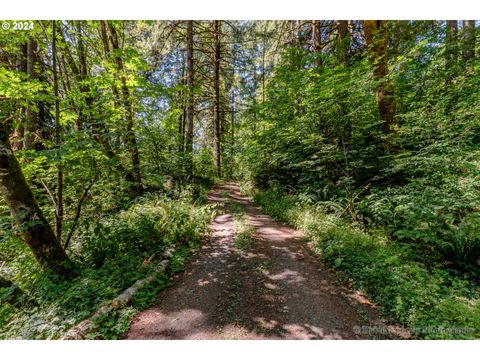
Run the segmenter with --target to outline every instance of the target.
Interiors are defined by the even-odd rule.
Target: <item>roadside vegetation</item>
[[[409,330],[414,338],[441,339],[469,339],[478,338],[480,325],[480,297],[475,273],[465,274],[444,266],[434,266],[428,258],[421,259],[412,247],[389,238],[383,229],[375,228],[367,229],[349,223],[336,214],[327,214],[320,206],[309,203],[297,196],[284,194],[274,191],[255,193],[255,202],[269,215],[302,231],[314,245],[321,260],[343,275],[345,282],[349,280],[353,288],[360,290],[376,303],[380,305],[380,311],[395,324],[399,324]]]
[[[154,193],[145,195],[137,199],[128,209],[83,226],[74,240],[71,258],[75,261],[77,276],[72,280],[63,279],[49,272],[42,271],[26,246],[20,243],[12,236],[2,242],[2,255],[15,261],[5,262],[9,268],[17,270],[10,276],[21,291],[21,294],[12,299],[13,288],[1,289],[2,301],[0,305],[0,338],[5,339],[19,338],[24,339],[54,339],[59,337],[71,327],[88,316],[105,301],[112,299],[139,279],[146,277],[155,268],[156,262],[155,256],[159,256],[170,245],[175,244],[177,248],[172,259],[172,263],[164,276],[160,276],[155,283],[136,294],[130,307],[109,314],[98,326],[98,331],[88,336],[107,339],[117,337],[128,329],[129,321],[138,309],[142,309],[151,304],[159,290],[169,284],[169,275],[181,270],[192,249],[196,248],[206,233],[206,226],[213,214],[211,207],[202,203],[194,203],[190,194],[186,191],[171,197]]]

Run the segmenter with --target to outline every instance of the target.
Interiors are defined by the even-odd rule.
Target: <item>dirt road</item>
[[[347,339],[382,338],[378,335],[370,335],[358,329],[367,326],[385,327],[382,321],[377,315],[375,308],[366,304],[365,299],[342,285],[334,273],[324,267],[308,248],[298,232],[277,223],[253,206],[247,198],[241,196],[238,186],[232,183],[228,183],[211,190],[208,201],[225,205],[225,194],[229,194],[230,199],[244,207],[247,220],[255,230],[254,240],[248,249],[240,250],[235,246],[235,229],[234,216],[227,211],[214,219],[210,225],[213,235],[211,240],[195,253],[183,272],[173,276],[174,285],[159,293],[157,305],[136,315],[126,339]]]

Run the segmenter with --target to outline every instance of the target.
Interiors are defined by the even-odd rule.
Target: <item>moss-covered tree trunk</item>
[[[51,227],[45,218],[35,199],[33,194],[22,172],[18,162],[12,150],[8,137],[8,132],[5,124],[0,124],[0,192],[8,206],[12,216],[14,218],[18,233],[32,251],[37,260],[43,265],[51,269],[61,275],[68,275],[68,257],[57,239]]]
[[[375,94],[380,116],[382,123],[382,131],[386,136],[393,132],[392,128],[395,121],[396,105],[393,86],[388,78],[389,73],[388,69],[387,38],[386,20],[366,20],[362,22],[365,38],[368,48],[368,53],[371,64],[373,68],[373,77],[376,84],[375,89]],[[389,139],[385,139],[384,145],[386,150],[390,149]]]
[[[52,20],[52,50],[53,84],[55,98],[54,102],[55,116],[55,130],[54,139],[56,151],[56,155],[59,161],[57,169],[56,207],[55,212],[55,233],[58,240],[60,243],[62,240],[62,232],[64,212],[63,195],[63,168],[60,149],[62,134],[62,128],[60,123],[59,92],[59,87],[57,63],[57,38],[56,40],[57,32],[56,20]]]

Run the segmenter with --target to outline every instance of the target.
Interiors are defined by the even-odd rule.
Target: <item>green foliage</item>
[[[91,226],[87,226],[84,230],[79,232],[79,236],[82,240],[81,251],[84,260],[98,267],[102,265],[107,257],[113,261],[120,256],[133,256],[148,257],[153,253],[160,253],[165,247],[174,242],[182,243],[197,242],[204,230],[204,225],[209,216],[208,207],[201,208],[184,201],[176,201],[156,195],[149,195],[139,200],[127,211],[105,219]]]
[[[387,136],[383,133],[374,94],[370,64],[364,55],[353,58],[347,66],[339,65],[334,53],[324,53],[322,67],[318,65],[316,57],[298,48],[287,49],[266,85],[266,101],[245,115],[243,134],[248,140],[239,159],[249,180],[262,189],[275,189],[300,196],[305,201],[372,231],[378,227],[400,245],[407,245],[417,259],[431,266],[458,270],[472,277],[477,275],[480,258],[477,221],[480,207],[480,164],[478,160],[480,152],[479,94],[480,78],[477,74],[480,64],[477,58],[445,70],[444,30],[438,23],[414,22],[389,22],[389,26],[402,31],[393,37],[394,44],[391,51],[389,79],[394,87],[397,110],[394,131]],[[385,151],[384,142],[391,143],[391,150]]]
[[[190,242],[190,247],[183,247],[176,250],[172,257],[170,261],[171,261],[169,268],[172,274],[181,271],[183,268],[187,260],[191,254],[192,249],[193,249],[197,248],[199,244],[191,243]]]
[[[252,245],[254,232],[255,232],[253,227],[249,225],[248,220],[246,216],[245,209],[242,205],[236,202],[230,197],[228,193],[224,193],[223,195],[226,199],[226,203],[228,207],[228,211],[232,213],[234,217],[235,227],[235,235],[234,246],[239,250],[243,251],[247,251],[250,247]]]
[[[135,293],[130,306],[116,311],[111,311],[96,321],[95,328],[97,330],[89,334],[87,338],[96,339],[119,339],[129,330],[131,321],[137,312],[147,308],[155,303],[158,292],[170,284],[171,282],[167,274],[161,274],[155,281],[145,286]],[[191,253],[192,248],[196,247],[197,244],[191,244],[192,247],[178,247],[170,260],[171,263],[168,269],[168,274],[173,274],[182,270]]]
[[[251,229],[246,229],[236,234],[235,243],[235,247],[240,250],[245,251],[249,249],[252,244],[253,240],[252,235],[253,237],[253,230]]]
[[[418,167],[419,161],[418,157],[410,157],[416,162],[406,164],[402,161],[396,168],[405,173],[424,172],[422,176],[412,174],[410,182],[402,186],[393,186],[385,188],[372,188],[367,196],[359,200],[357,206],[363,220],[368,227],[381,226],[396,239],[414,245],[422,258],[426,255],[437,262],[445,261],[455,268],[465,270],[476,266],[480,260],[478,234],[475,224],[479,221],[477,210],[480,206],[480,194],[477,183],[480,173],[475,158],[476,151],[466,156],[457,154],[422,158],[422,165]]]
[[[278,220],[287,222],[301,230],[315,243],[321,258],[332,267],[344,274],[345,279],[352,279],[354,287],[363,291],[373,300],[380,305],[384,314],[394,321],[411,329],[415,338],[476,338],[480,329],[480,296],[474,286],[460,275],[447,269],[429,268],[416,260],[413,250],[408,246],[399,244],[387,237],[383,231],[368,233],[347,223],[335,215],[328,215],[314,206],[307,204],[297,197],[282,195],[272,191],[256,193],[255,201],[269,214]],[[428,331],[429,328],[435,328],[440,331]]]
[[[253,183],[249,181],[242,181],[239,185],[241,195],[247,197],[252,197],[255,189]]]
[[[226,202],[228,207],[228,210],[234,214],[235,216],[240,217],[245,214],[245,210],[243,206],[239,204],[230,198],[229,199],[228,197]]]
[[[118,339],[121,335],[128,331],[131,321],[137,312],[135,308],[130,307],[126,307],[117,311],[111,311],[105,314],[99,319],[95,323],[96,330],[86,335],[86,339],[89,340],[97,339],[108,340]]]
[[[236,232],[235,237],[235,242],[234,244],[236,248],[242,251],[247,251],[251,246],[254,239],[253,237],[255,232],[254,227],[250,226],[244,212],[243,207],[242,208],[243,212],[235,213],[235,228]]]
[[[153,254],[161,254],[168,244],[177,244],[181,249],[176,252],[172,260],[171,271],[180,271],[190,252],[188,248],[197,246],[205,231],[212,214],[210,207],[192,204],[189,200],[192,195],[186,193],[174,199],[158,194],[150,194],[138,199],[130,208],[116,215],[109,215],[92,225],[83,227],[74,240],[76,252],[71,256],[81,264],[80,275],[72,281],[63,280],[41,270],[26,247],[13,237],[1,242],[0,246],[3,254],[16,252],[16,256],[8,257],[4,259],[8,268],[16,271],[13,278],[28,295],[25,305],[17,308],[7,303],[0,303],[0,338],[55,339],[69,328],[83,319],[104,302],[111,299],[130,286],[137,280],[146,276],[150,273],[152,266],[144,262]],[[115,338],[125,331],[125,327],[133,312],[126,310],[116,314],[111,314],[101,321],[98,332],[94,337]],[[151,304],[157,292],[167,284],[167,277],[160,277],[157,282],[142,290],[135,298],[132,306],[139,309]]]

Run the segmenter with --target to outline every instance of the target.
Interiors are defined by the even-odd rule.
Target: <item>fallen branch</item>
[[[106,314],[113,310],[118,310],[128,305],[132,300],[135,293],[145,286],[155,281],[160,274],[164,273],[170,264],[170,260],[176,247],[172,246],[165,251],[162,256],[163,259],[158,265],[154,272],[146,278],[138,280],[130,287],[115,298],[109,301],[92,313],[89,318],[86,319],[68,330],[60,339],[63,340],[80,340],[84,339],[86,335],[94,331],[96,327],[96,321],[102,318]]]

